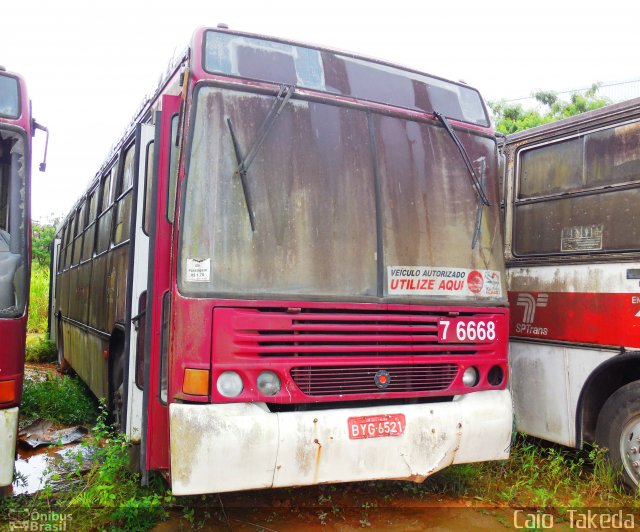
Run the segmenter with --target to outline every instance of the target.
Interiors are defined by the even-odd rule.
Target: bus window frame
[[[458,122],[485,129],[491,128],[491,119],[485,102],[479,90],[464,83],[457,82],[413,69],[397,65],[392,63],[355,54],[312,45],[293,42],[283,39],[267,37],[247,33],[208,28],[202,34],[200,52],[201,58],[200,67],[206,75],[220,76],[245,83],[247,80],[274,85],[282,84],[276,81],[211,71],[206,69],[206,46],[208,33],[218,33],[277,43],[294,47],[308,49],[332,54],[350,59],[396,69],[400,71],[427,77],[436,81],[470,90],[477,94],[480,104],[484,112],[485,120],[483,124],[458,118],[448,117]],[[334,97],[351,99],[408,111],[426,114],[433,116],[433,112],[403,106],[364,98],[353,95],[337,93],[304,86],[300,86],[296,84],[294,88],[306,91],[330,95]]]
[[[561,260],[572,261],[588,258],[595,256],[628,255],[640,253],[640,242],[637,248],[591,250],[524,253],[519,253],[516,246],[516,238],[519,232],[516,211],[519,206],[537,204],[545,204],[550,202],[563,200],[570,201],[575,198],[600,195],[628,190],[640,189],[640,178],[622,183],[586,187],[576,190],[543,194],[531,197],[521,198],[522,164],[522,155],[527,152],[579,138],[585,139],[589,135],[602,131],[615,128],[633,123],[640,123],[640,119],[635,118],[617,123],[609,123],[593,129],[589,129],[540,142],[535,142],[517,147],[514,152],[514,158],[513,195],[511,199],[512,219],[510,235],[511,245],[511,253],[515,259],[533,261],[547,257]],[[583,153],[583,175],[585,160]]]

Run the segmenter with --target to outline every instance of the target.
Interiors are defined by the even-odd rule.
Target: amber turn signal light
[[[209,370],[194,369],[188,368],[184,371],[183,393],[192,395],[209,396]]]
[[[11,379],[12,380],[0,381],[0,403],[7,403],[14,402],[16,398],[15,389],[15,380]]]

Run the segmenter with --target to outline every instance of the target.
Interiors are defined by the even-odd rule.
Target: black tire
[[[126,428],[124,425],[124,411],[125,407],[124,394],[124,357],[121,352],[117,352],[110,368],[109,377],[109,410],[110,420],[118,432],[125,432]]]
[[[58,317],[57,330],[57,354],[59,373],[65,374],[69,371],[70,367],[69,363],[64,357],[64,339],[63,332],[62,319]]]
[[[640,478],[640,381],[635,381],[620,388],[607,399],[598,417],[596,432],[596,441],[599,445],[608,449],[609,460],[615,471],[619,472],[620,479],[631,492],[636,492]]]

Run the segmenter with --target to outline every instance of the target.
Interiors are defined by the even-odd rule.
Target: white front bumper
[[[15,463],[16,443],[18,424],[18,418],[19,410],[17,406],[13,408],[5,409],[0,410],[0,487],[8,486],[12,483]]]
[[[170,404],[170,442],[172,491],[176,496],[264,488],[379,479],[405,479],[419,481],[451,464],[503,459],[508,458],[512,428],[512,404],[509,390],[478,392],[458,397],[452,402],[407,405],[319,410],[304,412],[270,413],[263,404],[242,403],[210,405]],[[404,434],[400,436],[350,440],[348,432],[348,417],[400,413],[405,415],[406,423]]]

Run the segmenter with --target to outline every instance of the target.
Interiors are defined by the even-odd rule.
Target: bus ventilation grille
[[[451,385],[457,374],[458,369],[456,364],[432,364],[426,365],[371,366],[297,367],[291,369],[291,377],[302,392],[309,396],[398,393],[436,391],[445,390]],[[376,375],[384,370],[386,376],[384,389],[376,383]]]

